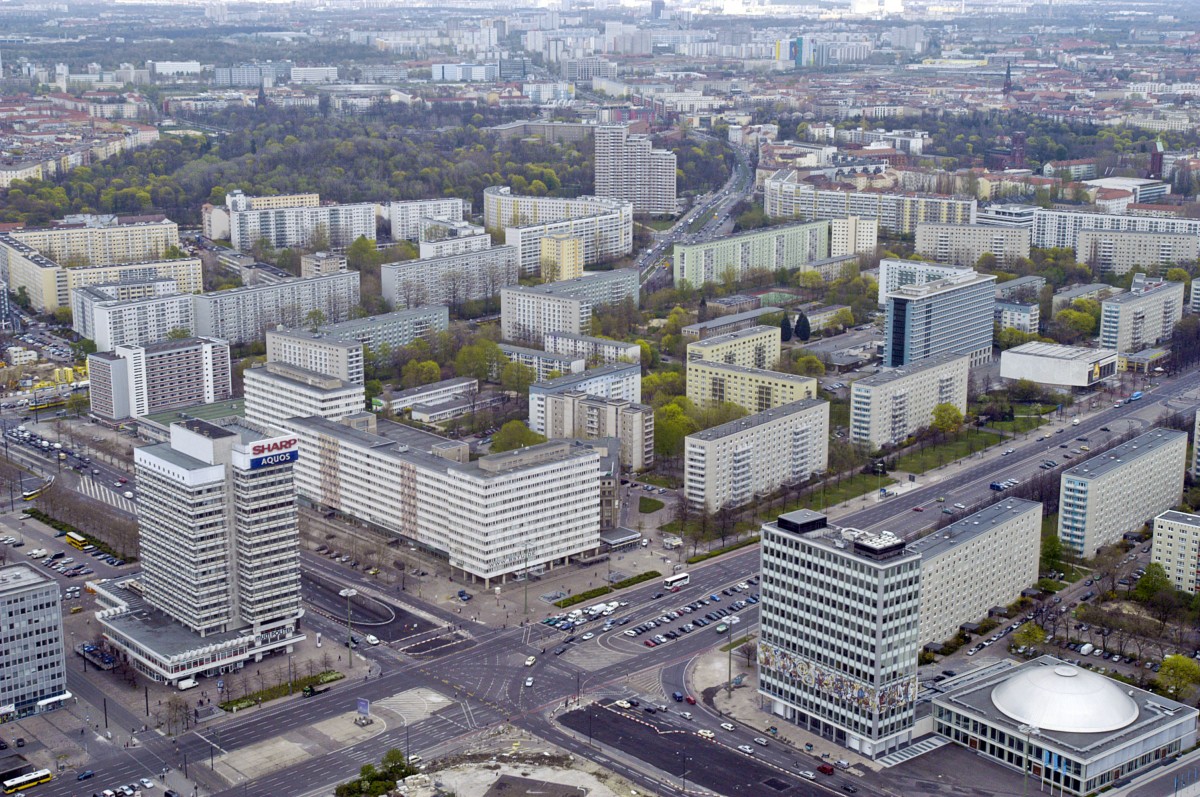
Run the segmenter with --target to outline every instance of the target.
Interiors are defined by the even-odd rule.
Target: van
[[[850,765],[849,761],[843,760],[837,760],[834,765],[839,769],[845,770],[849,769]]]
[[[186,678],[178,682],[178,687],[181,692],[198,686],[198,681],[194,678]]]
[[[1076,426],[1080,425],[1080,420],[1077,418],[1072,420],[1072,426]]]
[[[826,775],[833,775],[835,771],[833,767],[825,762],[817,767],[819,772]]]

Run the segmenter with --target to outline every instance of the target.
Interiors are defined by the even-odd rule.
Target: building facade
[[[674,245],[674,284],[681,287],[685,282],[696,289],[708,283],[718,283],[729,277],[741,281],[751,270],[774,271],[802,269],[807,263],[828,258],[830,254],[830,224],[824,220],[748,231],[704,242]]]
[[[932,424],[934,408],[940,404],[951,404],[965,415],[967,407],[969,356],[947,352],[895,369],[887,369],[855,381],[851,386],[850,439],[876,448],[899,443]]]
[[[361,343],[302,330],[290,330],[281,327],[266,332],[266,361],[283,363],[296,366],[337,378],[350,383],[362,383],[364,379],[364,366],[363,347]]]
[[[286,206],[265,208],[256,206],[250,199],[263,199],[247,197],[239,191],[232,191],[226,197],[226,206],[229,213],[231,247],[247,253],[260,241],[265,241],[271,248],[308,247],[322,233],[330,246],[344,249],[361,237],[373,242],[376,240],[376,205],[372,203]]]
[[[71,291],[73,328],[81,336],[94,342],[98,352],[110,351],[121,345],[149,345],[165,340],[176,329],[192,335],[195,326],[193,295],[174,293],[175,281],[167,280],[162,283],[171,291],[139,298],[122,299],[114,298],[108,286],[84,287]]]
[[[13,239],[35,250],[48,259],[71,266],[92,266],[155,261],[164,257],[170,248],[179,246],[178,224],[162,216],[82,215],[68,218],[52,227],[19,229],[9,233]]]
[[[737,404],[753,414],[804,399],[817,398],[817,380],[811,377],[790,374],[771,370],[703,360],[690,360],[687,364],[686,378],[687,396],[698,408],[705,409],[727,402]]]
[[[783,313],[783,308],[772,306],[765,306],[757,308],[723,315],[682,327],[682,337],[687,340],[701,340],[743,330],[761,325],[759,319],[764,315]]]
[[[547,352],[574,357],[582,357],[590,364],[605,364],[617,362],[641,362],[642,352],[640,345],[604,338],[560,332],[550,332],[543,337],[543,346]]]
[[[670,151],[654,149],[649,136],[630,134],[627,125],[596,125],[594,132],[594,156],[595,188],[597,196],[631,202],[635,213],[654,215],[673,215],[677,210],[676,187],[676,155]]]
[[[326,275],[346,271],[349,265],[344,254],[327,252],[303,253],[300,258],[301,278],[306,278]]]
[[[1159,266],[1164,271],[1172,265],[1194,262],[1200,257],[1200,235],[1185,233],[1173,233],[1101,230],[1080,230],[1077,235],[1076,255],[1079,261],[1086,263],[1097,273],[1123,275],[1136,267],[1154,268]]]
[[[878,287],[878,302],[881,307],[886,307],[888,294],[892,293],[907,285],[921,285],[953,275],[967,273],[973,269],[942,263],[934,263],[926,261],[884,258],[880,260]]]
[[[581,391],[566,391],[546,396],[544,435],[551,439],[574,438],[582,439],[615,438],[619,440],[621,466],[625,471],[638,472],[654,466],[654,413],[651,407],[624,399],[610,399],[588,395]]]
[[[299,328],[310,322],[310,312],[319,311],[324,322],[332,324],[347,320],[351,310],[360,303],[359,272],[350,271],[307,279],[292,279],[273,284],[232,289],[194,296],[195,332],[200,335],[224,339],[232,345],[239,345],[261,339],[267,330],[282,324],[287,327]]]
[[[695,341],[687,345],[686,356],[689,363],[697,360],[735,365],[749,368],[770,369],[779,361],[782,348],[780,327],[759,325],[736,331]]]
[[[362,383],[354,383],[303,368],[279,362],[269,362],[262,366],[247,368],[244,374],[245,419],[250,422],[273,431],[285,429],[284,421],[289,418],[314,416],[337,421],[363,411],[365,406],[365,390]]]
[[[1032,245],[1041,248],[1069,248],[1077,250],[1077,259],[1086,259],[1078,250],[1078,234],[1083,230],[1177,234],[1200,236],[1200,219],[1141,215],[1129,215],[1044,209],[1039,208],[1034,212]]]
[[[410,344],[419,338],[427,338],[449,328],[449,309],[445,306],[427,305],[373,316],[367,316],[324,325],[321,329],[321,335],[346,341],[356,341],[368,350],[377,351],[386,345],[394,350]]]
[[[1160,564],[1176,590],[1197,594],[1200,575],[1200,515],[1171,510],[1167,510],[1154,518],[1151,557],[1152,562]]]
[[[584,247],[583,240],[575,235],[555,234],[541,237],[540,272],[543,281],[555,281],[573,279],[583,276],[584,258]]]
[[[507,344],[499,344],[500,349],[508,360],[530,368],[534,375],[535,381],[543,381],[555,375],[577,374],[583,372],[587,366],[586,358],[569,355],[564,355]]]
[[[446,257],[413,260],[384,264],[381,268],[382,289],[384,298],[394,306],[402,308],[414,308],[426,305],[460,305],[464,302],[486,300],[495,297],[501,289],[518,283],[518,252],[515,247],[503,245]]]
[[[1065,386],[1075,388],[1089,388],[1116,375],[1118,355],[1115,350],[1065,346],[1040,342],[1032,342],[1001,352],[1000,374],[1001,378],[1017,380],[1027,379],[1040,384]]]
[[[546,405],[550,396],[570,392],[580,392],[590,396],[635,403],[641,400],[641,364],[613,363],[586,370],[577,374],[568,374],[533,384],[529,390],[529,429],[544,434],[546,418]]]
[[[1140,273],[1134,275],[1131,290],[1104,300],[1101,304],[1100,347],[1116,350],[1120,354],[1134,354],[1171,337],[1175,325],[1182,317],[1185,299],[1185,283],[1146,280]]]
[[[888,294],[883,364],[888,367],[899,367],[945,352],[967,353],[972,367],[990,362],[993,345],[993,322],[995,301],[994,276],[972,273],[955,274],[920,285],[906,285]]]
[[[915,251],[934,258],[939,262],[974,267],[985,253],[995,256],[998,266],[1002,268],[1020,258],[1028,258],[1030,253],[1031,232],[1028,228],[986,226],[978,224],[959,224],[919,223],[916,228]]]
[[[390,222],[392,239],[400,240],[419,241],[422,219],[435,219],[452,222],[462,222],[469,208],[469,202],[456,198],[437,199],[409,201],[395,201],[387,203],[382,206],[384,217]]]
[[[1039,331],[1040,315],[1040,305],[1035,302],[1024,302],[1012,300],[996,300],[994,311],[995,321],[1001,329],[1013,329],[1028,334],[1035,334]]]
[[[1177,505],[1181,498],[1186,465],[1187,433],[1156,428],[1132,440],[1064,471],[1061,478],[1058,535],[1065,549],[1076,555],[1091,557],[1102,547],[1119,541],[1125,532],[1134,531],[1156,515]]]
[[[232,396],[230,347],[224,341],[201,338],[188,338],[145,345],[116,346],[112,352],[98,352],[88,356],[90,382],[91,415],[110,423],[166,410],[222,401]]]
[[[0,622],[4,631],[0,636],[0,671],[5,675],[0,681],[0,715],[6,722],[60,707],[63,701],[71,697],[66,686],[66,663],[60,588],[57,583],[22,563],[0,568]]]
[[[639,272],[635,269],[618,269],[613,271],[590,273],[577,279],[532,286],[512,286],[501,289],[501,335],[505,340],[540,344],[547,333],[560,332],[581,335],[591,332],[592,309],[601,305],[617,305],[627,300],[638,303],[640,296]]]

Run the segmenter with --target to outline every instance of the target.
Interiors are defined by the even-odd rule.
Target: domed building
[[[1008,670],[967,681],[932,700],[934,728],[939,735],[997,761],[1024,771],[1027,776],[1077,795],[1090,794],[1195,744],[1197,709],[1121,683],[1048,655]]]

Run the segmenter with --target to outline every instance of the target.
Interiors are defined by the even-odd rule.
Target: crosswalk
[[[882,757],[876,761],[885,768],[895,766],[951,743],[947,740],[939,737],[931,737],[919,741],[897,752]]]
[[[385,709],[399,715],[404,722],[411,725],[428,717],[450,704],[452,700],[439,692],[425,688],[414,688],[373,702],[372,710]]]
[[[137,508],[135,502],[125,498],[94,479],[85,477],[78,480],[77,485],[77,490],[90,498],[100,501],[127,513],[137,515]]]

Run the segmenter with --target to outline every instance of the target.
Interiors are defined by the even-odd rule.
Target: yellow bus
[[[46,769],[41,769],[3,781],[2,783],[4,794],[14,794],[41,784],[52,781],[52,773]]]
[[[67,543],[78,550],[82,550],[88,543],[86,538],[76,532],[67,532],[66,537]]]

